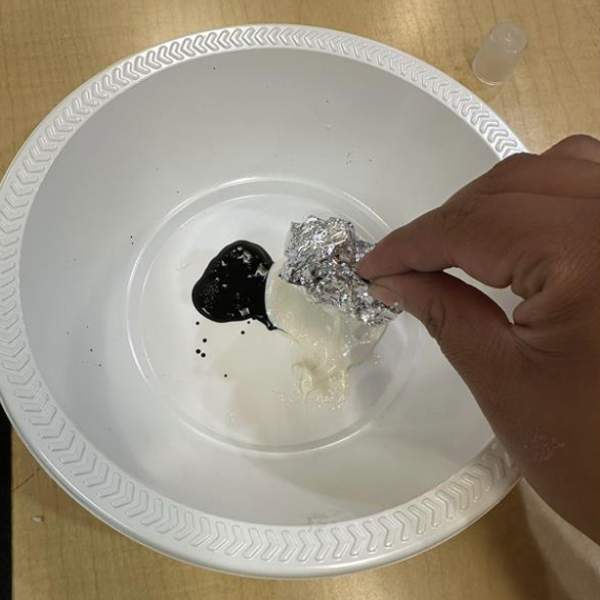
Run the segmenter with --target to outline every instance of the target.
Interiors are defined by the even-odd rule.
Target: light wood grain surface
[[[71,90],[119,58],[165,40],[205,29],[249,22],[291,22],[329,27],[363,35],[402,49],[438,67],[483,97],[511,126],[532,151],[540,151],[570,133],[585,132],[600,137],[600,4],[595,0],[83,0],[0,0],[0,174],[4,170],[33,127]],[[446,544],[406,562],[378,570],[334,579],[297,582],[263,581],[233,577],[183,565],[140,546],[111,530],[70,499],[43,473],[16,437],[13,444],[13,563],[14,599],[19,600],[155,599],[255,600],[309,598],[319,599],[478,600],[530,600],[561,596],[528,528],[520,490],[515,491],[486,517]],[[470,62],[483,36],[496,22],[519,21],[530,37],[530,48],[514,77],[501,88],[486,88],[471,75]]]

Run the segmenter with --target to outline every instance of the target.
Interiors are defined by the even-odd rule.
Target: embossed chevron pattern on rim
[[[3,405],[24,442],[58,483],[94,514],[123,533],[162,552],[188,562],[220,570],[251,575],[282,577],[302,577],[337,574],[389,563],[412,555],[448,539],[490,509],[509,491],[519,477],[516,468],[496,440],[451,479],[410,502],[366,518],[318,526],[266,526],[223,519],[186,507],[152,491],[114,465],[80,434],[63,413],[39,374],[26,334],[20,302],[19,262],[23,231],[32,202],[48,170],[71,136],[92,114],[129,87],[163,69],[211,54],[261,48],[288,48],[342,56],[386,70],[438,99],[479,133],[501,159],[524,148],[505,124],[480,100],[456,82],[430,66],[395,49],[346,33],[309,27],[282,25],[253,25],[206,32],[167,42],[116,63],[81,86],[64,100],[36,128],[13,161],[0,186],[0,384]]]

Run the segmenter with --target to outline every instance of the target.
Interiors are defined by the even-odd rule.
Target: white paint
[[[334,308],[312,302],[301,287],[289,284],[279,276],[284,260],[274,263],[268,275],[265,299],[268,317],[281,333],[291,339],[296,351],[291,367],[293,371],[297,388],[303,399],[337,405],[346,401],[349,390],[349,369],[353,366],[362,363],[371,353],[385,331],[385,326],[370,327]]]

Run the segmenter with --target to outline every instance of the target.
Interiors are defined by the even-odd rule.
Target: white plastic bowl
[[[91,79],[54,109],[29,138],[5,176],[0,191],[0,376],[4,407],[25,443],[56,481],[99,518],[142,543],[190,563],[236,573],[282,578],[339,574],[407,558],[454,535],[497,503],[513,485],[518,475],[467,390],[418,323],[404,314],[388,329],[374,359],[354,370],[352,397],[338,409],[285,400],[290,387],[289,341],[259,324],[217,324],[201,319],[191,304],[190,291],[210,258],[226,244],[242,238],[263,244],[276,259],[280,255],[289,222],[311,214],[348,216],[372,240],[442,202],[455,190],[522,146],[503,122],[476,97],[439,71],[394,49],[344,33],[298,26],[257,25],[208,32],[166,43],[122,61]],[[503,304],[511,300],[492,293]]]

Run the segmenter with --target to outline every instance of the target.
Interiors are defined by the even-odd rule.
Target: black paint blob
[[[268,318],[265,305],[265,290],[268,273],[273,261],[267,252],[257,244],[241,240],[228,245],[210,262],[201,278],[195,285],[192,292],[192,300],[199,313],[213,321],[223,323],[253,319],[263,323],[269,330],[276,329]]]

